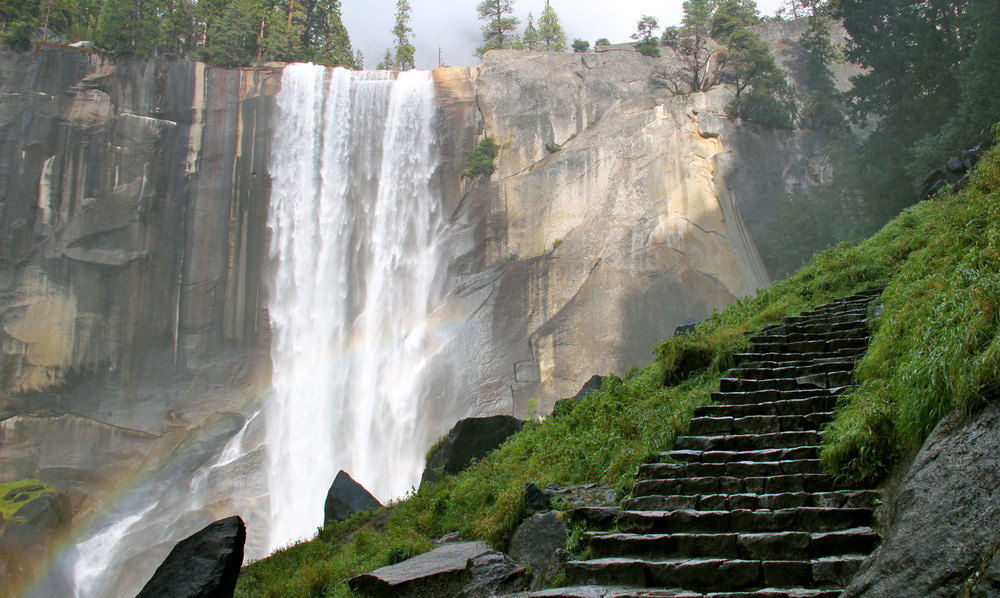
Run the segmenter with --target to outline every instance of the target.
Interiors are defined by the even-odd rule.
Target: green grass
[[[4,518],[11,518],[18,509],[31,500],[49,491],[49,487],[39,480],[33,479],[25,479],[21,480],[0,483],[0,514]],[[7,494],[12,490],[34,485],[42,485],[41,489],[35,490],[26,494],[23,499],[15,502],[6,498]]]
[[[661,343],[651,364],[605,381],[603,388],[578,402],[563,405],[553,418],[529,423],[498,450],[460,475],[446,477],[376,514],[366,514],[322,530],[314,540],[296,545],[245,567],[237,589],[237,596],[270,597],[347,596],[346,578],[431,549],[430,538],[457,530],[467,539],[480,538],[503,550],[525,512],[524,484],[603,482],[627,492],[640,463],[651,453],[669,450],[677,434],[684,431],[695,407],[707,402],[723,371],[733,364],[733,354],[748,347],[746,334],[799,312],[870,287],[888,285],[881,300],[886,312],[876,320],[872,343],[858,370],[859,389],[842,399],[825,440],[823,458],[830,470],[853,480],[871,482],[881,479],[904,453],[917,449],[942,416],[956,408],[971,411],[997,396],[1000,382],[1000,157],[999,148],[984,159],[966,190],[939,201],[922,203],[907,210],[858,247],[843,244],[816,255],[811,263],[786,279],[715,313],[692,333]]]

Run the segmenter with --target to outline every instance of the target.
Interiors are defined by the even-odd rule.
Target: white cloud
[[[438,66],[438,49],[440,47],[444,63],[450,65],[472,65],[478,62],[473,50],[481,43],[480,24],[476,11],[477,0],[410,0],[413,18],[412,24],[416,34],[413,42],[417,49],[417,67],[430,68]],[[551,0],[551,4],[558,14],[569,39],[580,38],[592,42],[604,36],[613,42],[626,42],[635,29],[636,23],[643,15],[654,15],[662,25],[678,24],[682,13],[682,0]],[[355,48],[364,51],[367,68],[373,68],[391,45],[391,34],[396,4],[395,0],[343,0],[343,17]],[[544,0],[514,0],[515,11],[524,25],[529,11],[537,17],[544,6]],[[772,15],[782,0],[757,0],[763,12]]]

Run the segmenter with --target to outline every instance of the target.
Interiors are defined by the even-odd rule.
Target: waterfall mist
[[[277,104],[277,121],[271,161],[272,188],[270,220],[274,274],[270,300],[274,397],[267,405],[270,505],[270,544],[273,549],[310,535],[321,523],[326,492],[338,469],[344,469],[382,501],[402,496],[419,482],[426,448],[461,414],[453,413],[461,383],[453,363],[454,337],[441,307],[445,291],[446,257],[440,233],[443,221],[433,182],[440,161],[434,127],[434,87],[430,72],[404,71],[394,80],[389,72],[357,72],[296,63],[285,68]]]

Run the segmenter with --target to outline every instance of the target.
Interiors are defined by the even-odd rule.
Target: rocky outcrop
[[[510,416],[501,415],[479,418],[469,418],[458,421],[450,432],[428,453],[427,464],[422,477],[422,482],[432,482],[437,480],[439,473],[453,475],[462,471],[474,460],[481,459],[504,443],[507,438],[521,430],[525,422]]]
[[[888,511],[883,542],[863,567],[843,595],[849,597],[879,597],[884,596],[915,597],[996,596],[1000,541],[1000,490],[996,483],[998,460],[996,448],[1000,442],[1000,406],[993,404],[969,419],[956,413],[943,420],[927,440],[910,467]]]
[[[559,513],[551,511],[544,514],[534,514],[519,525],[512,536],[509,551],[511,558],[532,572],[530,587],[534,590],[548,586],[554,576],[572,554],[564,549],[570,532]]]
[[[381,507],[381,503],[362,486],[358,483],[345,471],[341,470],[336,476],[328,492],[324,506],[324,522],[336,522],[343,521],[357,513]]]
[[[381,568],[348,580],[348,585],[357,595],[390,598],[415,598],[429,596],[445,598],[485,598],[519,590],[523,585],[524,570],[502,553],[492,550],[484,542],[468,542],[447,544],[397,564]]]
[[[243,560],[246,529],[242,519],[234,516],[213,523],[177,544],[140,592],[136,598],[232,598],[236,583]]]
[[[645,57],[628,48],[602,48],[601,52],[568,54],[495,51],[487,53],[476,79],[476,101],[483,118],[483,135],[495,137],[500,147],[496,174],[489,180],[471,181],[451,223],[467,237],[465,249],[451,269],[462,277],[458,295],[480,335],[469,357],[481,368],[472,383],[482,412],[510,412],[525,418],[536,398],[538,413],[548,413],[557,398],[571,396],[581,381],[595,371],[619,373],[648,361],[652,348],[688,318],[705,316],[769,282],[753,240],[768,233],[777,199],[829,177],[828,138],[809,132],[778,131],[727,119],[724,110],[733,93],[724,86],[705,93],[676,95],[657,78],[670,59]],[[805,55],[797,41],[805,26],[798,22],[764,27],[761,34],[793,77],[801,73]],[[845,82],[854,67],[837,65],[837,77]]]

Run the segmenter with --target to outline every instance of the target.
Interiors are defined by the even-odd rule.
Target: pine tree
[[[385,53],[381,62],[376,65],[376,70],[393,70],[394,66],[393,56],[391,52],[388,48]]]
[[[800,121],[803,126],[813,129],[844,134],[848,129],[840,105],[841,95],[838,91],[829,65],[837,58],[838,54],[830,38],[830,19],[814,13],[809,19],[809,28],[800,41],[807,54],[804,82],[807,90],[800,116]]]
[[[415,65],[415,48],[410,42],[409,36],[414,32],[410,26],[411,8],[408,0],[397,0],[397,8],[395,25],[392,31],[394,37],[395,61],[397,70],[406,70],[413,69]]]
[[[632,39],[637,40],[636,48],[641,54],[649,56],[660,57],[660,52],[656,41],[655,32],[659,27],[656,17],[645,15],[637,22],[637,32],[631,35]]]
[[[365,58],[363,52],[358,48],[355,52],[354,63],[355,61],[355,68],[358,70],[365,70]]]
[[[152,56],[157,49],[160,40],[159,19],[159,8],[157,0],[107,0],[100,15],[94,37],[94,42],[98,47],[119,55],[143,57]]]
[[[482,29],[484,44],[475,51],[481,56],[487,51],[493,49],[507,49],[511,47],[519,20],[513,16],[513,0],[482,0],[477,7],[479,19],[486,22]]]
[[[562,52],[566,50],[567,45],[567,41],[565,33],[560,23],[559,18],[555,10],[551,7],[550,0],[546,0],[545,8],[543,10],[539,19],[538,32],[542,49],[546,51],[555,52]]]
[[[534,20],[533,15],[529,12],[527,25],[522,38],[524,49],[531,51],[535,51],[539,49],[540,45],[539,33],[534,24]]]

